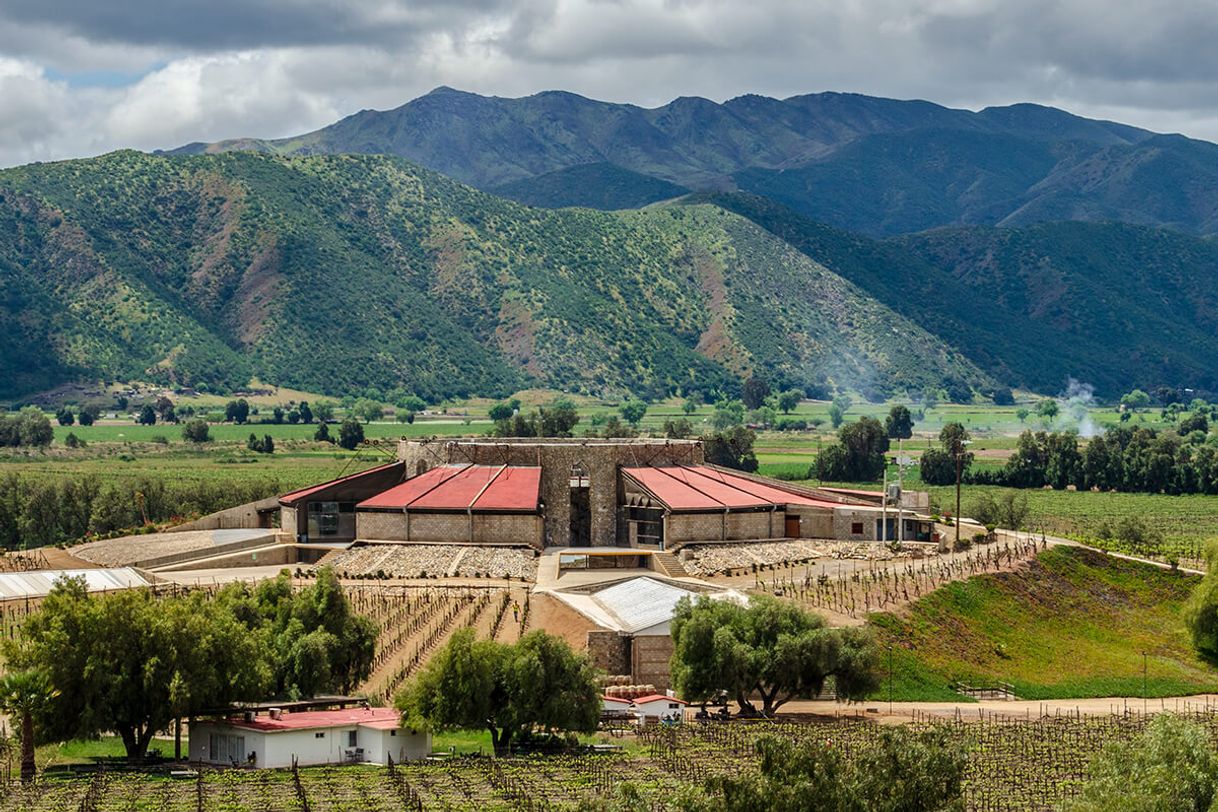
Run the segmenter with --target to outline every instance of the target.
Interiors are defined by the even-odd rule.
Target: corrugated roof
[[[366,476],[386,471],[395,466],[405,466],[402,462],[396,461],[387,464],[375,467],[323,483],[296,490],[280,496],[279,500],[281,504],[291,505],[306,497],[324,490],[338,484],[354,481]]]
[[[797,505],[827,507],[839,507],[839,503],[812,498],[777,486],[730,474],[708,466],[677,465],[669,466],[627,468],[621,469],[671,510],[687,510],[769,508],[784,505]]]
[[[517,511],[537,511],[540,499],[540,467],[526,466],[449,465],[432,469],[358,504],[356,509],[429,510]]]
[[[593,600],[620,622],[619,626],[623,631],[632,632],[648,628],[671,620],[676,604],[681,598],[701,594],[647,577],[636,577],[601,590],[592,595]]]
[[[13,573],[0,573],[0,600],[40,597],[47,595],[60,578],[84,577],[87,591],[92,592],[148,587],[150,583],[133,569],[125,568],[101,569],[43,570]]]
[[[266,732],[277,732],[291,730],[342,727],[361,725],[383,729],[398,725],[400,718],[400,712],[393,708],[375,707],[373,708],[351,708],[335,710],[295,712],[286,712],[278,719],[273,719],[269,716],[258,716],[251,722],[229,719],[221,723],[235,727]]]

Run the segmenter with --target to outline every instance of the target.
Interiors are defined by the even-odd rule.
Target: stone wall
[[[406,515],[401,512],[388,512],[361,510],[357,510],[357,538],[371,540],[394,540],[403,541],[407,540]]]
[[[542,521],[541,517],[533,514],[499,514],[477,513],[473,515],[473,534],[471,539],[470,520],[469,514],[459,513],[387,512],[362,510],[357,512],[358,538],[372,540],[440,542],[508,543],[517,544],[526,543],[540,548]]]
[[[833,509],[808,506],[799,506],[791,505],[788,510],[788,515],[798,515],[800,520],[800,538],[810,538],[827,539],[835,537],[833,514]]]
[[[603,630],[594,630],[587,633],[588,654],[593,666],[611,675],[626,674],[631,673],[631,665],[629,661],[629,638],[621,635],[617,631]]]
[[[407,476],[412,476],[439,465],[462,462],[487,465],[533,465],[542,467],[540,493],[544,508],[544,546],[567,546],[571,537],[571,478],[573,467],[578,465],[586,474],[589,482],[590,536],[592,546],[614,546],[627,543],[625,526],[619,532],[618,507],[621,502],[618,468],[670,464],[702,464],[704,460],[702,445],[696,441],[659,440],[531,439],[402,441],[397,456],[405,463]]]
[[[876,530],[877,521],[880,517],[880,513],[874,510],[857,510],[847,507],[833,509],[833,538],[839,540],[878,541]],[[855,525],[861,523],[861,533],[854,533]]]

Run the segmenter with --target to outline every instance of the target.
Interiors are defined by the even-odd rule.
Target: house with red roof
[[[190,761],[202,764],[272,768],[290,767],[294,762],[301,766],[349,763],[386,764],[391,756],[395,763],[425,758],[431,751],[431,733],[403,728],[399,712],[395,708],[375,707],[356,707],[335,709],[293,711],[275,708],[198,721],[191,725],[189,740]]]

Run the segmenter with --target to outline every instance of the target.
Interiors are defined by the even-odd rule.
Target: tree
[[[1046,420],[1046,422],[1051,422],[1055,419],[1059,412],[1059,405],[1055,400],[1051,399],[1041,400],[1037,407],[1037,414]]]
[[[646,403],[637,399],[632,399],[627,401],[620,406],[619,411],[623,419],[627,421],[631,426],[637,427],[647,412],[648,407]]]
[[[395,703],[402,712],[407,727],[435,730],[462,729],[488,729],[496,755],[507,755],[513,739],[537,729],[594,732],[600,716],[600,699],[594,671],[586,657],[575,653],[564,640],[540,630],[532,631],[513,644],[477,639],[473,629],[460,629],[398,696]]]
[[[156,598],[150,591],[134,589],[96,596],[87,594],[83,579],[61,579],[7,648],[6,658],[18,668],[41,670],[57,693],[38,720],[49,738],[91,737],[107,731],[118,733],[130,758],[142,758],[155,732],[166,728],[171,720],[239,699],[262,696],[267,683],[268,668],[262,638],[252,634],[217,602],[199,592],[183,597]]]
[[[1009,387],[999,387],[992,393],[992,399],[995,405],[1013,405],[1015,401],[1012,391]]]
[[[701,437],[706,461],[712,464],[749,472],[756,471],[759,464],[753,449],[757,433],[740,425],[714,432]]]
[[[35,729],[35,719],[46,714],[50,705],[58,694],[49,681],[45,673],[37,670],[25,670],[7,673],[0,681],[0,709],[20,722],[21,757],[20,770],[22,783],[29,783],[34,779],[36,770],[35,753],[36,740]]]
[[[747,409],[754,410],[761,407],[769,396],[771,391],[770,385],[764,378],[757,375],[752,375],[745,382],[742,388],[742,401]]]
[[[891,439],[908,439],[912,437],[913,419],[912,415],[906,406],[898,404],[892,407],[885,422],[887,436]]]
[[[101,413],[100,407],[95,404],[90,404],[80,408],[79,419],[80,426],[92,426]]]
[[[339,444],[343,449],[353,450],[364,441],[364,430],[362,425],[353,417],[347,417],[341,424],[339,432]]]
[[[313,436],[314,441],[332,443],[333,441],[329,433],[328,424],[322,421],[318,426]]]
[[[314,416],[312,409],[307,401],[302,401],[297,410],[301,423],[308,424],[312,423]]]
[[[15,416],[3,418],[0,422],[5,436],[0,439],[0,444],[38,447],[42,448],[50,445],[54,437],[54,431],[49,419],[41,410],[33,406],[25,406]]]
[[[512,406],[504,401],[493,405],[490,409],[488,413],[491,420],[496,422],[510,420],[515,412]]]
[[[395,413],[396,418],[400,423],[411,424],[415,421],[416,416],[416,412],[405,408],[398,408]]]
[[[715,404],[711,422],[714,428],[721,431],[743,423],[745,414],[745,407],[743,402],[739,400],[724,399],[719,401]]]
[[[351,410],[352,414],[363,419],[366,424],[382,418],[384,413],[384,407],[380,402],[365,398],[360,398],[354,405]]]
[[[75,417],[70,407],[64,406],[56,414],[56,419],[59,425],[64,426],[72,426],[75,422]]]
[[[191,420],[182,426],[182,436],[186,441],[200,444],[209,442],[210,438],[209,427],[206,421],[198,418]]]
[[[1191,634],[1194,646],[1203,656],[1214,662],[1218,662],[1218,543],[1210,543],[1205,552],[1207,571],[1200,582],[1195,586],[1183,608],[1183,619]]]
[[[225,420],[238,424],[243,424],[247,421],[250,411],[250,406],[244,398],[230,401],[226,404],[225,415]]]
[[[136,423],[143,425],[154,425],[157,421],[157,412],[151,404],[144,404],[141,409],[136,419]]]
[[[1209,427],[1209,423],[1206,414],[1198,411],[1194,411],[1188,416],[1180,420],[1177,426],[1177,431],[1181,436],[1185,436],[1193,432],[1198,431],[1204,434],[1208,433]]]
[[[868,746],[848,749],[809,737],[798,742],[768,734],[758,739],[759,770],[738,772],[732,771],[709,780],[705,800],[690,805],[701,812],[859,812],[875,810],[886,812],[956,812],[962,808],[963,779],[968,759],[961,741],[945,729],[916,730],[903,726],[880,729]]]
[[[539,435],[543,437],[570,437],[575,426],[579,423],[580,419],[574,403],[568,399],[560,398],[538,409],[537,423]]]
[[[1061,807],[1067,812],[1142,812],[1152,810],[1172,810],[1176,812],[1206,812],[1213,809],[1218,793],[1218,762],[1205,726],[1170,713],[1164,713],[1153,718],[1143,732],[1131,740],[1109,742],[1092,761],[1078,796]]]
[[[400,399],[395,405],[398,407],[417,414],[426,410],[427,404],[424,400],[416,395],[411,394]]]
[[[176,422],[175,409],[174,404],[171,399],[163,395],[157,397],[155,407],[162,422]]]
[[[664,437],[671,439],[686,439],[693,435],[694,431],[692,424],[687,418],[674,419],[666,419],[663,425]]]
[[[285,411],[281,406],[277,405],[273,407],[271,423],[277,425],[284,423]]]
[[[1026,420],[1030,413],[1030,411],[1025,407],[1020,407],[1015,411],[1015,415],[1022,425]]]
[[[1135,412],[1147,408],[1151,402],[1150,394],[1140,389],[1135,389],[1122,396],[1120,400],[1121,405],[1127,409]]]
[[[671,661],[672,680],[679,693],[690,701],[704,701],[724,690],[735,697],[743,715],[756,711],[749,698],[755,694],[762,699],[761,715],[769,717],[791,698],[818,696],[832,676],[839,699],[861,699],[878,687],[878,649],[866,630],[855,628],[830,629],[822,617],[767,595],[752,595],[746,607],[730,601],[699,597],[696,602],[685,597],[677,604],[671,624],[674,651]]]
[[[803,392],[797,389],[788,389],[779,393],[776,400],[778,409],[787,415],[796,408],[803,399]]]
[[[889,444],[887,433],[876,418],[862,417],[857,422],[840,427],[838,434],[839,442],[822,450],[816,457],[816,477],[825,481],[847,481],[854,482],[875,480],[882,475],[886,462],[885,454],[888,450]]]
[[[700,404],[700,399],[693,395],[689,395],[683,402],[681,407],[684,414],[688,416],[693,415],[697,410]]]
[[[334,404],[329,401],[319,401],[312,409],[314,416],[319,422],[324,423],[332,421],[334,416]]]

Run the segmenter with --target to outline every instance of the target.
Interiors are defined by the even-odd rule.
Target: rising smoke
[[[1056,398],[1059,408],[1057,422],[1059,428],[1064,430],[1075,429],[1080,437],[1089,438],[1096,436],[1100,432],[1090,417],[1089,410],[1095,406],[1094,385],[1080,382],[1071,377],[1068,381],[1065,391]]]

